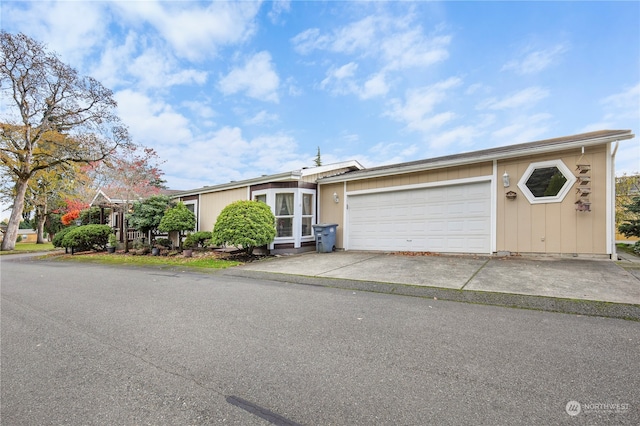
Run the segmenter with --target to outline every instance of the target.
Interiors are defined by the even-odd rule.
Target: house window
[[[275,217],[276,221],[276,236],[275,240],[272,244],[276,245],[281,244],[293,244],[295,248],[299,248],[305,242],[309,242],[314,240],[313,230],[312,225],[316,223],[316,190],[305,188],[268,188],[253,191],[251,197],[255,201],[264,202],[269,206]]]
[[[544,162],[534,163],[530,164],[517,185],[531,204],[540,203],[544,203],[561,202],[575,182],[576,178],[561,160],[553,160]]]
[[[294,193],[276,193],[275,202],[275,209],[277,237],[293,237],[294,206]]]
[[[189,200],[187,201],[183,201],[183,203],[187,209],[193,213],[195,217],[196,221],[196,228],[193,229],[193,231],[196,231],[198,227],[198,218],[197,205],[197,201],[193,200]]]
[[[314,198],[313,194],[302,193],[302,218],[301,227],[302,225],[301,234],[303,236],[309,236],[313,235],[312,228],[314,212]]]

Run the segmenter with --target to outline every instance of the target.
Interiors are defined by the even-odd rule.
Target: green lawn
[[[616,244],[618,252],[623,252],[634,255],[634,256],[638,256],[633,250],[633,244],[617,243],[619,244]]]
[[[117,254],[90,253],[92,254],[80,254],[72,255],[66,254],[61,256],[57,256],[55,260],[96,263],[113,265],[154,266],[177,266],[194,268],[217,269],[223,269],[242,264],[242,262],[211,257],[198,257],[186,258],[182,256],[157,256],[139,255],[135,256],[131,255]]]
[[[20,242],[15,244],[15,249],[10,251],[0,251],[0,255],[4,255],[20,253],[38,252],[55,250],[52,243],[39,244],[33,243],[24,243]]]

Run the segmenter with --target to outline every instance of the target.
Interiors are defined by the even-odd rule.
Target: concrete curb
[[[636,321],[640,321],[640,305],[575,299],[556,298],[545,296],[538,296],[468,290],[464,290],[369,281],[361,281],[336,278],[322,278],[299,275],[235,269],[222,270],[223,275],[291,283],[352,290],[426,298],[436,298],[440,300],[537,310],[570,314],[615,318]]]

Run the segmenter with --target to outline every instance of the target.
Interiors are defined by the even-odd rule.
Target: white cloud
[[[500,145],[522,143],[537,140],[544,135],[550,130],[552,115],[545,113],[541,113],[528,116],[518,116],[513,119],[510,124],[492,132],[491,135],[495,145]]]
[[[407,146],[403,143],[395,142],[380,142],[369,149],[370,156],[367,161],[367,164],[377,165],[383,165],[400,163],[412,159],[419,150],[416,145],[411,145]]]
[[[451,41],[451,36],[440,36],[429,39],[425,37],[420,27],[405,32],[392,35],[383,39],[381,46],[382,57],[386,64],[384,68],[389,70],[404,69],[414,67],[427,67],[436,63],[446,60],[449,56],[447,48]]]
[[[359,95],[361,99],[368,99],[379,96],[383,96],[387,94],[389,90],[389,86],[386,81],[385,73],[381,72],[375,75],[374,75],[364,83],[364,85],[360,91]]]
[[[449,91],[461,85],[462,80],[456,77],[452,77],[448,79],[429,86],[408,90],[405,96],[404,102],[394,98],[391,104],[392,108],[385,115],[390,117],[398,121],[406,123],[408,129],[422,132],[426,132],[439,127],[453,119],[456,115],[452,112],[446,112],[433,114],[435,106],[445,100]]]
[[[255,31],[255,19],[260,7],[260,2],[223,2],[215,1],[204,5],[198,2],[127,1],[110,3],[121,12],[121,19],[135,26],[139,26],[143,22],[148,22],[156,29],[173,48],[173,53],[177,56],[187,58],[194,61],[217,55],[218,47],[239,43],[248,39]]]
[[[324,49],[328,46],[329,36],[320,36],[320,30],[317,28],[310,28],[298,34],[291,39],[295,51],[304,55],[311,53],[314,49]]]
[[[200,101],[190,100],[188,101],[184,101],[181,105],[187,108],[197,117],[204,119],[210,119],[216,117],[217,115],[216,111],[210,106],[210,101]]]
[[[519,55],[520,57],[506,63],[502,68],[503,71],[508,70],[512,70],[519,74],[533,74],[541,71],[552,65],[554,61],[558,59],[562,54],[568,50],[567,46],[564,44],[559,44],[546,49],[531,51],[526,51]]]
[[[628,87],[621,91],[608,96],[600,100],[603,110],[603,117],[596,122],[588,124],[580,129],[581,132],[586,132],[598,130],[618,128],[623,129],[629,129],[640,123],[640,82],[634,86]]]
[[[97,46],[101,46],[106,34],[107,26],[110,21],[110,15],[105,4],[101,2],[3,2],[1,7],[3,18],[3,30],[10,23],[12,30],[23,32],[33,38],[46,44],[48,50],[56,52],[64,62],[73,64],[74,68],[82,69],[81,65],[89,53],[95,50]]]
[[[114,97],[118,103],[118,114],[129,128],[134,142],[155,147],[160,154],[162,150],[158,145],[171,145],[179,143],[186,143],[193,139],[192,133],[189,129],[189,120],[182,115],[174,111],[170,105],[162,101],[156,101],[141,93],[129,89],[115,93]],[[167,159],[172,157],[163,157]]]
[[[619,93],[616,93],[603,99],[602,102],[606,108],[614,109],[619,111],[622,110],[635,112],[635,118],[638,118],[638,113],[640,113],[640,82],[634,86],[627,89]]]
[[[478,109],[485,109],[500,110],[517,108],[528,107],[549,96],[549,90],[539,87],[530,87],[508,95],[502,99],[492,98],[484,101],[478,105]]]
[[[262,110],[254,116],[246,120],[244,124],[253,125],[263,125],[272,123],[278,121],[278,115],[269,113],[266,110]]]
[[[175,85],[194,84],[201,85],[205,83],[207,78],[207,73],[191,68],[180,68],[180,66],[172,57],[157,49],[152,48],[146,50],[134,59],[127,68],[129,73],[138,81],[138,88],[148,89],[149,88],[161,88],[165,89]]]
[[[351,61],[346,65],[338,67],[331,64],[321,85],[335,94],[344,95],[353,94],[364,100],[385,95],[392,89],[388,81],[394,81],[391,73],[411,68],[425,68],[449,58],[448,47],[451,41],[451,35],[439,35],[427,36],[420,25],[414,23],[412,15],[400,16],[392,16],[379,11],[377,15],[371,15],[326,32],[322,32],[317,28],[307,29],[291,39],[295,51],[306,56],[316,50],[357,57],[359,62]],[[332,63],[336,58],[332,56],[322,63]],[[367,61],[367,67],[360,65]]]
[[[358,68],[358,64],[354,62],[349,63],[337,68],[333,67],[327,71],[325,79],[322,80],[320,84],[320,88],[325,89],[329,89],[332,94],[345,94],[357,92],[357,87],[353,78]]]
[[[429,138],[429,146],[432,150],[443,151],[454,146],[461,146],[466,147],[471,146],[473,142],[482,132],[475,126],[468,125],[466,126],[460,126],[434,135],[433,137]]]
[[[277,24],[281,22],[281,16],[285,13],[290,11],[291,5],[291,0],[275,0],[271,2],[272,6],[271,10],[269,11],[267,15],[272,23]]]
[[[245,92],[247,96],[264,101],[279,102],[277,91],[279,86],[279,78],[273,67],[271,60],[271,56],[267,51],[262,51],[247,59],[243,67],[234,69],[228,74],[220,79],[218,86],[221,92],[226,95],[233,94],[240,92]]]

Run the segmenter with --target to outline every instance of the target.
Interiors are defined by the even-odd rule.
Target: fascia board
[[[298,180],[302,177],[300,171],[294,171],[273,175],[263,176],[246,180],[231,182],[223,184],[199,188],[197,189],[180,192],[172,195],[171,198],[178,198],[187,196],[203,194],[220,191],[240,188],[254,185],[264,183],[284,181],[293,181]]]
[[[358,172],[352,176],[347,175],[341,175],[323,178],[318,181],[319,184],[331,183],[365,179],[396,175],[472,164],[483,162],[495,161],[520,157],[566,150],[586,146],[593,146],[621,140],[631,139],[636,136],[629,131],[622,133],[596,138],[572,141],[567,141],[532,147],[497,153],[489,153],[482,155],[472,156],[459,159],[452,159],[404,166],[401,164],[396,167],[392,167],[384,169]]]

